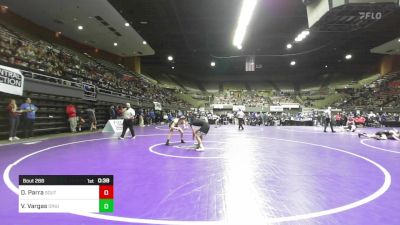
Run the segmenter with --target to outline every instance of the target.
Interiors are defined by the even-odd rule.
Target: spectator
[[[77,114],[76,107],[71,103],[66,106],[66,113],[68,117],[68,119],[70,126],[70,130],[73,134],[74,133],[76,132],[77,124]]]
[[[94,107],[86,109],[87,114],[88,116],[90,127],[90,131],[96,130],[97,128],[97,122],[96,118],[95,111]]]
[[[20,109],[26,111],[25,117],[24,120],[24,132],[25,138],[33,137],[33,130],[36,117],[36,111],[39,109],[33,104],[32,103],[30,98],[27,98],[25,103],[20,106]]]
[[[117,108],[116,113],[118,119],[122,119],[123,117],[123,109],[121,105],[120,104]]]
[[[109,115],[109,119],[116,119],[117,117],[116,110],[115,112],[115,107],[114,106],[110,106]]]
[[[149,113],[149,123],[150,125],[156,122],[156,120],[155,122],[156,116],[153,110],[152,109]]]
[[[338,112],[335,116],[335,121],[336,125],[335,123],[336,126],[341,126],[341,121],[342,117],[340,113]]]
[[[21,111],[18,110],[17,107],[15,99],[11,99],[8,105],[7,109],[9,116],[10,130],[9,137],[9,141],[18,140],[20,139],[16,136],[17,130],[19,123],[19,118]]]
[[[144,110],[142,109],[140,109],[138,113],[139,115],[138,114],[139,118],[139,125],[140,127],[144,127],[144,116],[143,118],[144,114]]]
[[[77,129],[80,133],[82,130],[83,125],[84,127],[85,122],[86,122],[82,116],[82,113],[79,114],[79,116],[78,114],[76,118],[77,122]]]

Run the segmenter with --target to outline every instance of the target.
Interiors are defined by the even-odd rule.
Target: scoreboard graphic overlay
[[[114,198],[113,175],[19,175],[19,213],[54,213],[83,212],[100,213],[104,212],[111,213],[114,211]]]

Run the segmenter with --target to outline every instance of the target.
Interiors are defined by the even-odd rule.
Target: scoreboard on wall
[[[114,198],[113,175],[19,175],[19,213],[53,213],[76,212],[89,212],[93,213],[106,212],[114,212]]]

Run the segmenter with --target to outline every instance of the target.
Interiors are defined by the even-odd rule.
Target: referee
[[[132,136],[131,139],[135,139],[135,133],[133,127],[133,121],[135,117],[135,110],[131,108],[130,103],[126,103],[126,107],[123,112],[123,131],[119,139],[124,139],[125,134],[127,129],[129,128],[130,131]]]
[[[244,130],[243,123],[244,125],[244,117],[245,115],[243,111],[241,110],[243,109],[239,109],[239,111],[238,111],[236,116],[237,116],[239,124],[239,130]]]
[[[324,111],[325,117],[324,132],[327,132],[326,129],[329,123],[332,133],[336,133],[335,132],[333,128],[332,121],[332,116],[331,107],[328,107],[328,109]]]

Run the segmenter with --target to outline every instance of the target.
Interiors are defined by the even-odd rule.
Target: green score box
[[[113,199],[100,199],[99,202],[99,212],[113,212],[114,210],[114,203]]]

